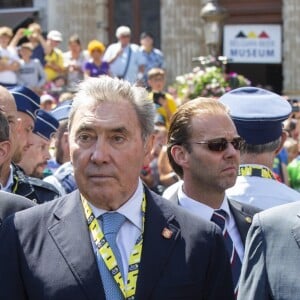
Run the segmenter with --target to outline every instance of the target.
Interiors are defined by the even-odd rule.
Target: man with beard
[[[39,103],[40,101],[39,96],[29,89],[22,86],[18,86],[9,90],[10,94],[14,97],[15,102],[12,106],[17,107],[18,112],[16,113],[15,118],[19,118],[20,121],[19,126],[13,134],[14,143],[13,152],[11,153],[12,159],[8,162],[10,163],[9,168],[3,175],[2,184],[5,191],[21,195],[34,201],[34,202],[41,203],[52,200],[60,195],[58,191],[52,185],[42,181],[42,180],[36,178],[28,177],[19,166],[17,166],[16,162],[20,162],[25,151],[31,146],[32,132],[36,116],[36,112],[39,107]],[[10,95],[9,100],[6,100],[10,105],[13,100]],[[3,111],[7,111],[5,107]],[[6,98],[8,96],[4,93]]]
[[[50,139],[55,133],[59,125],[58,121],[50,114],[43,110],[38,110],[36,113],[36,119],[32,137],[32,146],[26,151],[25,151],[22,159],[19,165],[27,175],[38,178],[42,179],[44,170],[47,165],[47,161],[50,157],[49,149],[50,145]]]
[[[240,150],[243,144],[243,140],[238,134],[234,124],[225,106],[214,99],[200,98],[188,102],[181,106],[172,118],[168,135],[167,152],[172,167],[182,181],[178,189],[169,199],[173,202],[183,207],[198,216],[216,223],[222,229],[230,259],[232,271],[232,278],[236,297],[238,289],[238,281],[244,253],[244,246],[247,233],[251,223],[253,214],[257,212],[256,208],[230,200],[226,197],[225,190],[234,185],[237,175],[240,157]]]

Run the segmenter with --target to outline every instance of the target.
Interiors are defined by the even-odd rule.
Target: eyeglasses
[[[244,140],[240,137],[236,137],[229,141],[224,138],[220,138],[204,141],[193,142],[191,143],[200,144],[207,144],[208,148],[210,151],[221,152],[225,150],[227,147],[229,142],[230,143],[231,143],[235,150],[241,150],[241,149],[244,144]]]

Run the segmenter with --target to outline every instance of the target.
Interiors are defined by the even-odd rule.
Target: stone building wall
[[[48,30],[56,29],[62,32],[64,36],[64,40],[61,46],[62,49],[67,49],[67,39],[73,34],[78,34],[81,40],[83,47],[86,47],[89,41],[93,39],[98,39],[105,43],[108,41],[108,34],[107,29],[108,25],[108,21],[107,0],[62,0],[52,0],[48,2],[47,13],[48,23]]]
[[[165,0],[161,2],[161,48],[164,53],[166,60],[168,83],[173,82],[176,76],[188,72],[192,70],[197,65],[192,60],[193,57],[197,57],[202,55],[206,55],[206,48],[204,38],[204,33],[202,27],[202,21],[200,17],[200,11],[203,5],[201,0]]]
[[[300,4],[299,0],[283,0],[283,8],[282,12],[283,16],[283,76],[284,80],[283,85],[283,93],[291,97],[300,99],[300,30]]]

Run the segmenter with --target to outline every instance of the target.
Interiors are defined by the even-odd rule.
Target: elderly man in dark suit
[[[232,270],[232,277],[236,296],[238,289],[238,281],[244,253],[244,246],[247,233],[251,223],[253,214],[259,210],[248,205],[243,205],[226,197],[225,189],[234,185],[237,175],[239,165],[240,151],[243,143],[225,106],[214,99],[200,98],[188,102],[180,107],[172,119],[169,130],[167,151],[170,162],[174,170],[182,179],[176,191],[168,198],[173,202],[180,205],[194,214],[207,220],[211,220],[221,227],[226,243],[229,254]]]
[[[152,146],[154,125],[154,108],[152,102],[148,101],[145,89],[131,86],[128,82],[108,77],[86,79],[81,84],[74,100],[69,122],[70,153],[79,190],[53,201],[19,213],[4,222],[0,235],[0,299],[27,299],[34,300],[53,299],[57,300],[106,299],[112,300],[123,299],[234,299],[228,257],[221,232],[216,225],[200,219],[149,191],[139,178],[140,171],[149,158]]]

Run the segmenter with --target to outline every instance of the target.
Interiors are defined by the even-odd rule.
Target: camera
[[[154,92],[153,95],[153,99],[154,103],[159,105],[161,106],[160,102],[159,104],[159,99],[161,98],[165,99],[165,93],[161,92]]]
[[[33,31],[29,29],[24,29],[24,33],[23,31],[24,36],[29,37],[31,34],[32,36]]]

